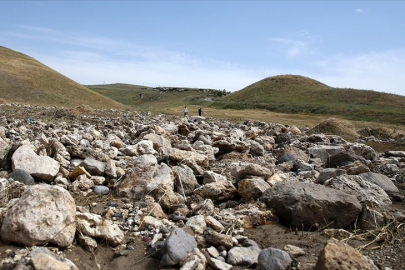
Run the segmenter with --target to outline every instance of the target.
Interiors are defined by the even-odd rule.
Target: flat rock
[[[298,182],[285,181],[276,183],[272,188],[268,190],[261,196],[260,200],[264,201],[269,208],[274,208],[281,221],[288,227],[309,230],[315,230],[318,226],[322,226],[333,222],[333,226],[337,228],[344,228],[356,220],[361,210],[361,205],[357,198],[342,191],[336,190],[315,184]]]
[[[356,196],[359,201],[363,203],[372,203],[381,206],[388,206],[392,204],[391,200],[385,191],[374,183],[363,180],[362,176],[354,175],[342,175],[330,179],[325,182],[325,186],[338,190],[340,190],[349,194]]]

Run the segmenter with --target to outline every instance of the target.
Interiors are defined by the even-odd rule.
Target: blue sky
[[[29,55],[82,84],[125,83],[153,86],[176,86],[214,88],[235,91],[266,77],[284,74],[294,74],[307,76],[332,86],[373,90],[405,95],[405,10],[405,1],[0,1],[0,45]]]

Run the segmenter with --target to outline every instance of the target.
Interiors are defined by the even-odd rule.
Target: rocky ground
[[[0,247],[1,269],[288,269],[402,269],[405,264],[404,247],[405,232],[404,181],[405,151],[390,151],[378,153],[364,142],[380,140],[372,136],[359,138],[352,144],[335,135],[314,134],[300,127],[254,121],[236,123],[194,116],[186,118],[161,115],[154,116],[130,111],[78,109],[74,111],[17,104],[0,104]]]

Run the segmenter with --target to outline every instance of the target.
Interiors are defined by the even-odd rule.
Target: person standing
[[[185,105],[183,112],[184,112],[184,116],[187,116],[188,112],[188,110],[186,106]]]
[[[198,110],[199,117],[200,115],[201,117],[202,111],[201,106]]]

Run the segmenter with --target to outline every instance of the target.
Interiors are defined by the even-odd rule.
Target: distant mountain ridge
[[[29,103],[29,104],[49,106],[74,107],[84,105],[88,105],[94,108],[124,108],[124,105],[97,93],[74,81],[61,74],[31,57],[4,47],[0,46],[0,98],[8,102]]]

